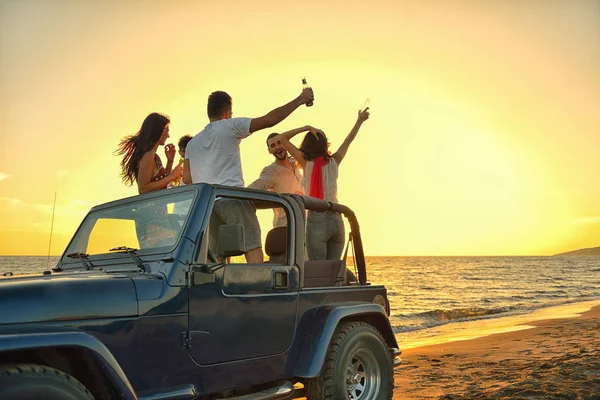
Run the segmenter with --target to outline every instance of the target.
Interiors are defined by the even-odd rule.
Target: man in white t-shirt
[[[242,139],[257,131],[269,128],[281,122],[300,106],[314,100],[312,88],[305,88],[297,98],[259,118],[232,118],[232,98],[223,91],[212,92],[208,99],[207,111],[210,123],[187,144],[183,180],[186,184],[193,183],[204,183],[244,187],[239,146]],[[253,206],[250,202],[229,200],[216,201],[211,218],[209,238],[214,246],[218,226],[225,223],[242,223],[245,229],[246,249],[245,257],[248,263],[263,263],[263,255],[260,237],[260,229]]]

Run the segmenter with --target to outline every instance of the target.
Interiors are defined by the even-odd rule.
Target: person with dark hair
[[[192,138],[192,136],[188,134],[181,137],[178,142],[178,152],[181,157],[178,165],[183,169],[183,164],[185,157],[186,149],[187,145]],[[187,214],[191,205],[191,200],[176,202],[173,207],[173,213],[183,215]],[[168,185],[168,188],[173,188],[186,185],[185,184],[180,177],[175,180]]]
[[[273,110],[261,117],[255,118],[232,118],[232,98],[226,92],[218,91],[211,93],[208,99],[207,112],[210,121],[208,125],[189,142],[186,151],[183,179],[185,183],[204,183],[244,187],[239,146],[242,139],[249,136],[254,132],[275,126],[286,118],[299,107],[314,100],[312,88],[305,88],[298,97],[284,105]],[[214,241],[220,225],[226,223],[241,223],[245,228],[245,256],[248,263],[263,263],[263,255],[260,237],[260,229],[253,204],[246,201],[234,201],[224,199],[216,202],[211,218],[209,238]]]
[[[282,145],[279,133],[271,133],[267,138],[266,142],[268,152],[275,157],[275,161],[271,164],[263,168],[258,179],[251,183],[247,188],[272,191],[279,193],[291,193],[304,195],[304,190],[302,185],[303,177],[298,164],[294,158],[290,157],[287,151]],[[287,218],[285,212],[280,208],[275,208],[274,212],[273,227],[287,226]],[[315,128],[306,126],[289,131],[295,134],[311,130]]]
[[[185,153],[187,145],[192,138],[192,136],[188,134],[180,138],[178,142],[178,151],[181,157],[185,159]]]
[[[128,136],[123,138],[116,153],[123,156],[121,163],[122,173],[122,181],[129,186],[136,182],[140,194],[167,188],[169,184],[182,175],[181,165],[173,168],[173,162],[176,150],[174,144],[164,144],[169,137],[169,130],[170,120],[168,116],[158,113],[151,113],[145,118],[139,131],[134,135]],[[137,210],[138,216],[136,220],[136,232],[140,248],[154,247],[158,243],[167,239],[172,236],[172,232],[165,218],[166,208],[150,201]],[[167,167],[163,167],[160,157],[156,152],[159,146],[165,146],[165,154],[167,158]]]
[[[179,162],[179,166],[180,164],[183,172],[183,165],[185,157],[185,153],[187,145],[192,138],[192,135],[186,135],[182,136],[178,142],[178,152],[181,158]],[[182,171],[182,175],[168,185],[168,188],[176,187],[186,185],[182,180],[183,173]]]
[[[305,193],[312,197],[319,198],[331,203],[338,203],[337,191],[338,167],[345,156],[350,145],[355,138],[363,122],[367,120],[369,115],[368,107],[359,112],[356,123],[338,150],[332,155],[329,150],[329,143],[324,132],[315,128],[311,128],[304,138],[299,148],[293,145],[289,140],[300,132],[290,131],[280,135],[283,147],[297,160],[304,170],[304,177],[303,182]],[[310,260],[339,259],[343,250],[345,239],[344,227],[342,217],[338,214],[330,211],[321,213],[309,211],[307,219],[306,236],[308,256]]]
[[[152,113],[145,118],[139,131],[134,135],[124,137],[120,143],[116,154],[123,156],[121,163],[122,172],[121,176],[124,183],[129,186],[136,182],[140,194],[166,188],[169,184],[182,174],[181,166],[173,167],[173,162],[175,154],[175,148],[173,144],[166,144],[165,149],[165,155],[167,159],[167,167],[163,167],[160,157],[156,152],[159,146],[163,146],[169,137],[169,131],[170,119],[165,114]]]

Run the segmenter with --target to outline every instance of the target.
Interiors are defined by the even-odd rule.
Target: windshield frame
[[[184,236],[194,212],[194,208],[198,199],[198,190],[195,186],[186,186],[164,190],[162,190],[121,199],[93,207],[84,218],[71,238],[68,243],[56,266],[62,269],[76,269],[83,266],[80,259],[67,257],[71,252],[71,247],[84,235],[89,239],[90,232],[84,232],[88,227],[92,220],[98,221],[97,215],[108,210],[126,207],[133,204],[142,204],[164,198],[176,198],[187,192],[193,194],[189,198],[191,202],[183,224],[177,235],[176,239],[172,245],[143,248],[136,251],[136,256],[144,258],[155,258],[167,254],[172,253],[179,245]],[[130,256],[124,252],[111,252],[107,248],[105,253],[90,254],[87,258],[88,261],[94,261],[94,267],[101,268],[108,263],[96,263],[99,261],[108,261],[110,266],[118,260],[125,260],[128,265],[132,263]],[[184,201],[188,201],[187,197]]]

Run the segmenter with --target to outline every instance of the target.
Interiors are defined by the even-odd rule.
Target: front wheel
[[[340,324],[331,342],[321,374],[307,382],[307,397],[311,400],[335,400],[339,399],[362,400],[391,400],[393,395],[393,367],[386,343],[380,332],[371,325],[364,322],[350,322]]]
[[[5,400],[94,400],[94,398],[88,390],[81,383],[71,376],[64,373],[56,369],[41,365],[33,364],[21,364],[17,365],[8,365],[0,366],[0,399]]]

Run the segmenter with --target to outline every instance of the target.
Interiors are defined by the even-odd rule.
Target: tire
[[[393,395],[393,365],[385,340],[379,331],[371,325],[364,322],[350,322],[340,324],[331,341],[321,374],[307,382],[307,398],[311,400],[337,400],[341,399],[358,400],[391,400]]]
[[[20,364],[16,365],[8,365],[0,366],[0,399],[5,400],[94,400],[94,398],[84,385],[71,376],[53,368],[41,365],[33,364]]]

